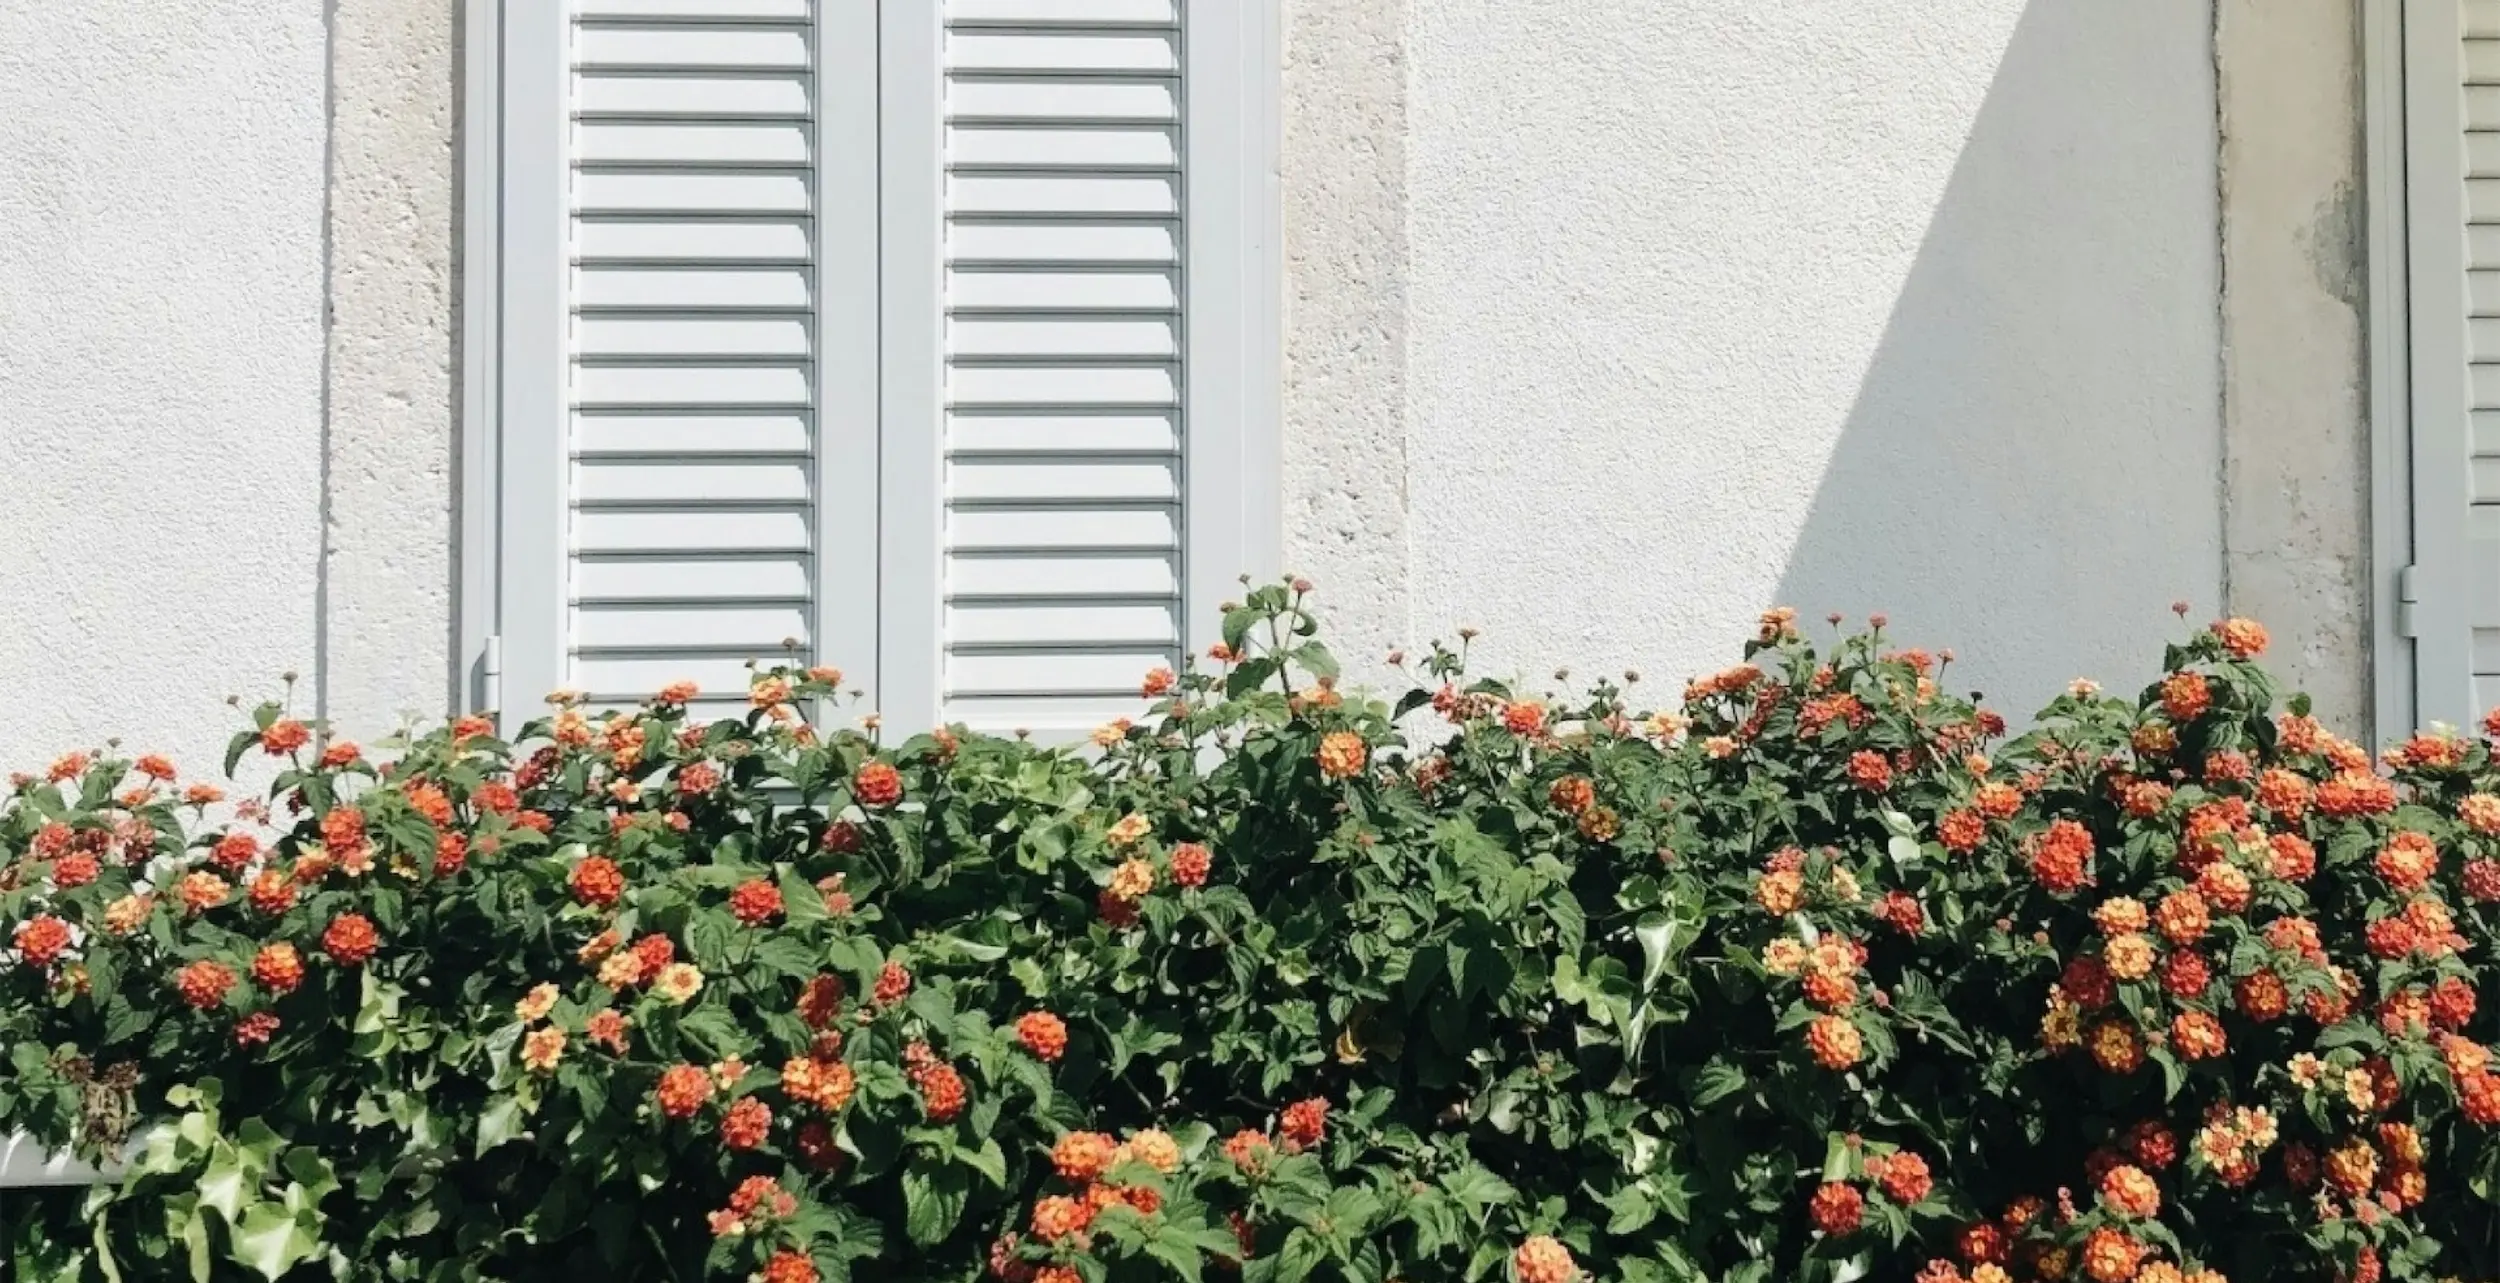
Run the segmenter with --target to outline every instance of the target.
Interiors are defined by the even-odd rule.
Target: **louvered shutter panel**
[[[1182,34],[1176,0],[946,0],[944,111],[945,317],[943,720],[1062,736],[1139,709],[1138,681],[1149,668],[1179,664],[1183,569]]]
[[[1065,737],[1142,707],[1136,685],[1150,667],[1175,665],[1245,570],[1275,570],[1273,122],[1256,87],[1275,57],[1274,6],[1251,0],[572,0],[571,6],[504,6],[498,608],[509,704],[561,685],[628,700],[681,676],[735,696],[745,660],[789,655],[844,667],[901,733],[946,721]]]
[[[2406,9],[2407,181],[2412,415],[2409,423],[2412,560],[2401,586],[2399,632],[2411,637],[2416,720],[2463,725],[2500,702],[2500,0],[2410,0]]]
[[[574,688],[601,704],[638,700],[670,681],[690,678],[723,702],[743,696],[748,660],[814,662],[842,572],[821,556],[828,478],[846,462],[829,435],[821,351],[824,287],[841,278],[841,251],[821,236],[822,148],[873,128],[873,98],[856,105],[818,72],[826,41],[808,0],[574,0],[573,4],[507,7],[507,129],[504,659],[512,704],[522,711],[545,689]],[[849,105],[855,121],[826,118],[827,97]]]
[[[1223,0],[949,0],[903,15],[886,6],[885,199],[886,709],[905,725],[942,721],[1063,739],[1143,707],[1137,684],[1149,668],[1177,665],[1247,570],[1273,574],[1273,305],[1273,232],[1262,218],[1269,123],[1251,109],[1256,69],[1273,57],[1272,8]]]

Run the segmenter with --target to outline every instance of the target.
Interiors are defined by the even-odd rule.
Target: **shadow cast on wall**
[[[2182,46],[2177,11],[2205,6],[2093,0],[2033,0],[2022,13],[1889,317],[1781,576],[1775,598],[1808,618],[1890,611],[1909,641],[1956,645],[1967,658],[1951,687],[1984,689],[2011,712],[2034,710],[2075,674],[2127,685],[2152,672],[2161,642],[2181,630],[2168,604],[2188,600],[2193,624],[2213,618],[2221,587],[2219,279],[2210,45]],[[2182,147],[2183,110],[2202,96],[2205,137]]]

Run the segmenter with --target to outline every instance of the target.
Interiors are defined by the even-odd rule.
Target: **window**
[[[602,702],[635,700],[679,677],[735,699],[751,658],[835,664],[899,732],[947,722],[1069,736],[1136,707],[1139,676],[1209,642],[1218,602],[1279,562],[1274,0],[580,0],[554,6],[474,0],[471,105],[464,635],[482,699],[528,714],[543,691],[573,687]]]

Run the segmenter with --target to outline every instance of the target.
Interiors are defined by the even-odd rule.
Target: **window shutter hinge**
[[[502,643],[499,635],[491,635],[484,639],[480,665],[480,710],[499,714],[502,710]]]
[[[2409,563],[2398,570],[2396,577],[2395,630],[2397,636],[2404,638],[2418,637],[2417,608],[2419,602],[2417,566]]]

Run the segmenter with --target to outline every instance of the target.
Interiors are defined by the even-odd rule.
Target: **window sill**
[[[0,1135],[0,1189],[87,1186],[109,1181],[118,1175],[120,1164],[110,1164],[107,1169],[100,1169],[71,1155],[47,1150],[33,1137],[25,1134]]]

